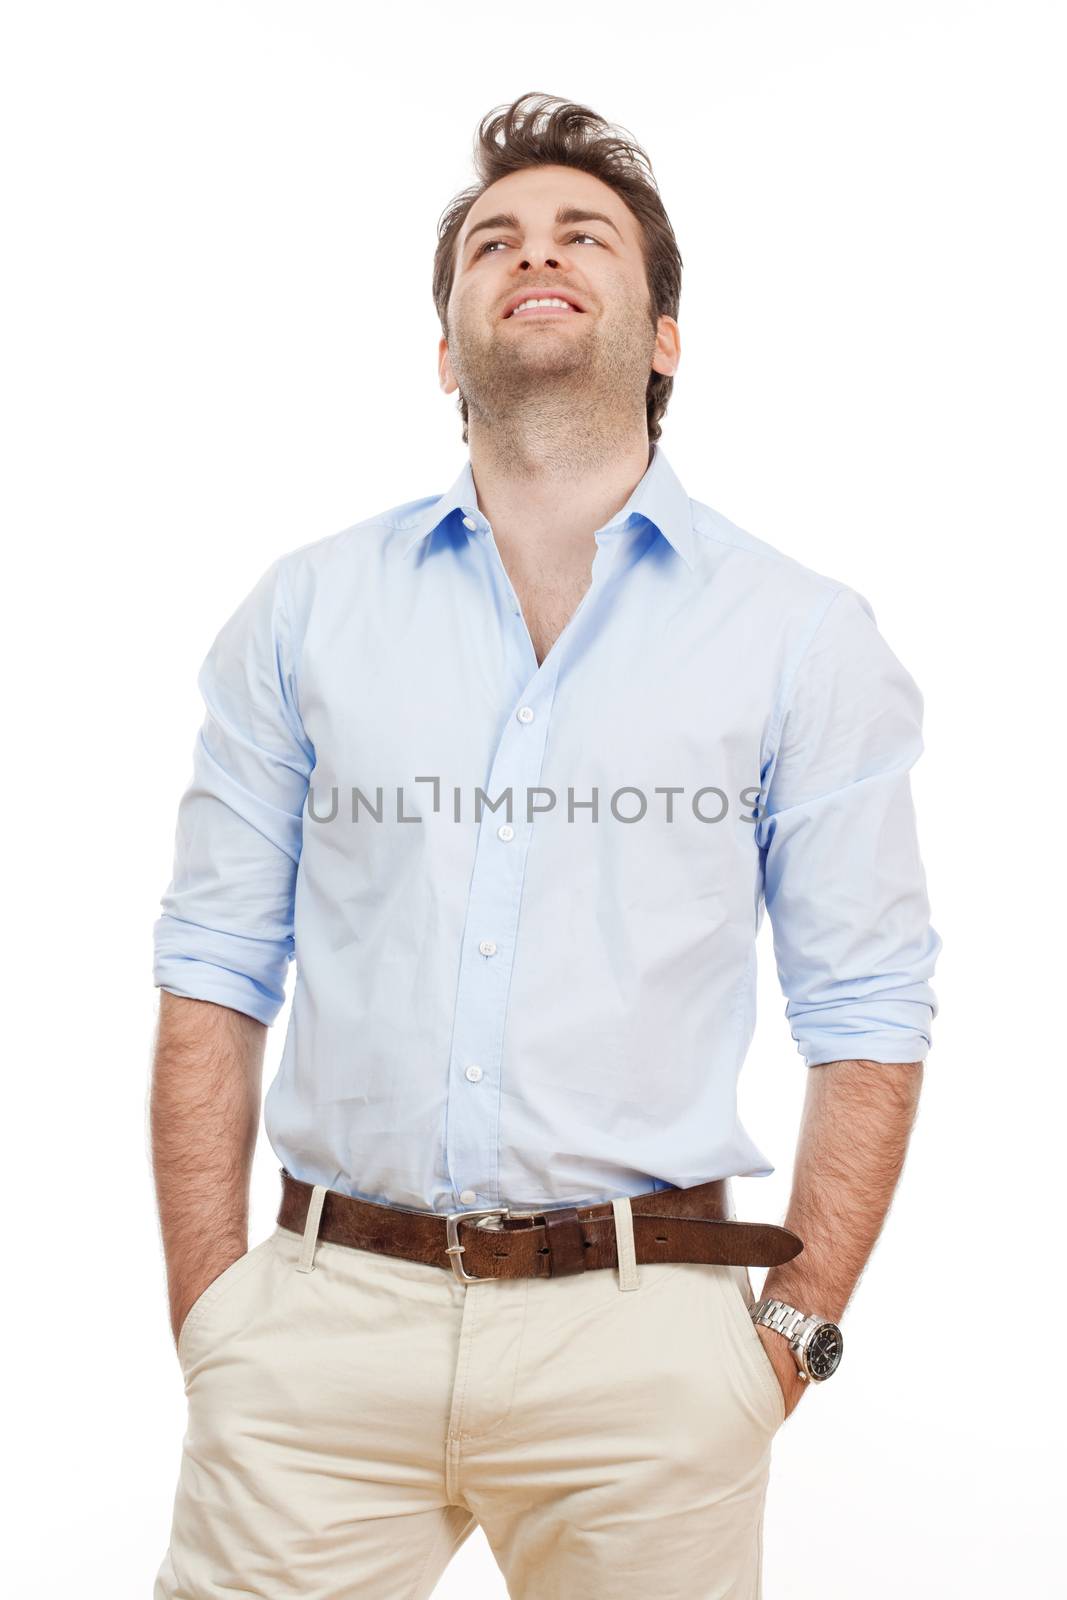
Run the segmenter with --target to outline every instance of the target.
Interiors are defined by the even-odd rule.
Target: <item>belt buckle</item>
[[[467,1273],[459,1259],[465,1248],[459,1241],[459,1223],[492,1216],[503,1219],[514,1218],[535,1218],[544,1216],[544,1209],[520,1210],[506,1206],[471,1210],[452,1213],[446,1217],[446,1230],[447,1242],[445,1253],[449,1255],[456,1279],[465,1284],[478,1281],[492,1281]]]
[[[446,1229],[447,1243],[445,1253],[449,1255],[454,1274],[459,1281],[465,1284],[478,1281],[491,1281],[466,1273],[460,1258],[465,1249],[464,1245],[459,1242],[459,1226],[461,1222],[473,1222],[479,1219],[492,1216],[506,1218],[510,1215],[508,1206],[471,1210],[452,1213],[446,1217]]]

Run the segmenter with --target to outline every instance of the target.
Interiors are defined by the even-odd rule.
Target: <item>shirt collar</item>
[[[602,535],[618,532],[628,523],[632,515],[640,515],[652,524],[691,568],[694,564],[694,540],[690,499],[658,442],[653,444],[650,464],[626,503],[601,531]],[[441,497],[425,507],[405,530],[406,537],[402,549],[405,555],[426,538],[454,512],[459,511],[482,529],[487,521],[478,507],[470,455],[452,485]]]

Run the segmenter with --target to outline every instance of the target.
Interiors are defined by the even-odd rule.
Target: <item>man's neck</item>
[[[479,506],[492,527],[498,547],[562,560],[591,543],[592,536],[624,505],[649,466],[650,449],[644,412],[631,426],[599,425],[592,417],[566,419],[566,428],[549,426],[544,418],[524,429],[511,419],[507,428],[485,426],[472,416],[469,423],[469,449]]]

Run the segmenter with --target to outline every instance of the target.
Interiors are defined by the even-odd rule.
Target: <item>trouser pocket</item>
[[[176,1347],[179,1363],[186,1369],[192,1344],[202,1350],[206,1339],[213,1345],[229,1307],[229,1302],[239,1288],[267,1257],[273,1246],[273,1235],[248,1250],[229,1265],[203,1290],[184,1317],[179,1333]]]
[[[724,1266],[717,1273],[730,1317],[738,1335],[738,1353],[743,1370],[747,1370],[757,1391],[762,1392],[769,1406],[772,1424],[775,1429],[785,1421],[785,1397],[780,1380],[750,1314],[755,1301],[747,1266]]]

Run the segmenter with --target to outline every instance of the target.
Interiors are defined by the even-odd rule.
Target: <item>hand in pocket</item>
[[[209,1277],[206,1282],[193,1280],[193,1292],[190,1297],[189,1285],[183,1283],[171,1304],[171,1326],[176,1348],[180,1344],[182,1333],[192,1314],[210,1290],[238,1264],[248,1253],[247,1248],[226,1262]]]

